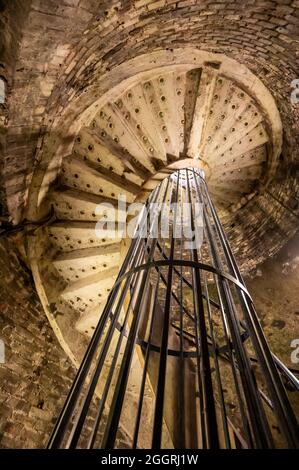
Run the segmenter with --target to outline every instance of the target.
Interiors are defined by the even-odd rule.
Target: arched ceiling
[[[58,124],[60,137],[55,136],[56,146],[50,136],[41,150],[41,161],[34,175],[29,199],[32,218],[38,219],[53,207],[56,219],[28,239],[30,256],[36,284],[48,316],[65,349],[75,362],[86,338],[91,335],[116,277],[125,249],[120,237],[113,233],[101,238],[97,237],[95,230],[97,220],[104,215],[96,209],[101,202],[108,202],[115,207],[119,196],[125,195],[128,203],[138,200],[145,200],[152,190],[165,176],[179,167],[196,166],[204,169],[211,194],[223,217],[231,220],[236,210],[252,198],[257,190],[267,186],[274,176],[281,147],[281,122],[273,99],[262,83],[244,67],[224,56],[218,57],[208,53],[186,49],[174,50],[171,62],[167,53],[149,54],[133,60],[112,72],[110,78],[115,86],[100,93],[101,81],[98,85],[96,97],[92,99],[97,87],[86,92],[88,108],[78,101],[67,109]],[[65,134],[71,137],[64,146]],[[110,220],[110,211],[104,216]]]
[[[255,187],[266,180],[276,166],[271,147],[271,138],[268,134],[266,117],[251,97],[235,82],[223,76],[210,67],[185,70],[179,67],[159,74],[149,79],[141,80],[136,84],[123,92],[115,99],[107,101],[96,114],[90,125],[82,128],[75,141],[73,165],[80,164],[75,160],[85,160],[90,165],[98,164],[136,184],[144,182],[144,176],[133,167],[129,168],[118,167],[117,162],[107,149],[114,141],[114,146],[125,150],[143,167],[143,171],[153,175],[160,169],[179,159],[188,158],[198,161],[205,170],[210,190],[218,207],[227,208],[238,202],[245,195],[250,194]],[[78,183],[73,173],[66,178],[74,184]],[[280,150],[275,149],[276,156]]]
[[[274,101],[267,89],[247,68],[226,57],[188,48],[153,53],[138,57],[117,67],[107,74],[103,75],[76,100],[70,102],[65,108],[61,117],[57,118],[52,131],[45,139],[39,153],[42,164],[37,169],[31,187],[28,217],[32,219],[37,218],[49,186],[55,179],[63,157],[73,158],[78,154],[87,161],[88,156],[95,158],[101,147],[107,147],[118,153],[125,152],[140,166],[142,184],[159,170],[179,159],[190,158],[200,161],[220,202],[219,189],[214,185],[228,184],[222,194],[222,207],[229,207],[256,188],[267,184],[274,175],[281,149],[281,121]],[[132,178],[127,164],[125,178]],[[230,180],[234,182],[235,188],[231,187]],[[138,172],[135,164],[133,170]]]
[[[65,292],[68,299],[84,286],[81,276],[84,272],[74,274],[68,265],[68,275],[59,276],[56,267],[47,263],[48,257],[56,259],[60,270],[65,261],[58,245],[68,243],[70,252],[76,249],[72,261],[83,258],[79,245],[89,250],[93,232],[92,221],[95,206],[103,195],[113,198],[110,184],[119,184],[124,172],[131,191],[142,181],[145,194],[177,163],[172,157],[193,158],[193,162],[204,166],[215,198],[223,210],[222,219],[240,265],[245,273],[255,268],[261,261],[277,252],[298,228],[298,130],[299,116],[298,105],[290,103],[291,82],[298,77],[297,51],[298,45],[298,2],[244,2],[232,4],[227,0],[220,5],[210,0],[187,2],[64,0],[33,0],[29,2],[7,2],[1,34],[7,47],[1,64],[7,87],[5,140],[2,165],[8,212],[15,224],[24,219],[39,220],[48,214],[49,202],[54,204],[59,220],[39,235],[31,251],[35,276],[47,290],[40,293],[58,337],[65,334],[66,344],[80,345],[82,338],[74,333],[70,319],[60,316],[61,310],[74,309],[70,302],[57,306],[57,293]],[[115,104],[131,87],[134,93],[148,81],[153,82],[155,97],[148,107],[151,120],[141,129],[134,128],[134,140],[138,141],[138,161],[149,152],[149,164],[140,168],[125,145],[120,147],[121,130],[115,135],[109,121],[102,122],[101,110],[120,127],[121,109]],[[174,100],[159,91],[163,85],[158,78],[173,78],[178,71],[164,68],[182,66],[185,85]],[[86,186],[91,177],[100,188],[99,166],[105,175],[107,193],[96,193]],[[179,119],[174,107],[184,98],[190,98],[186,109],[193,109],[191,118]],[[166,124],[157,125],[159,114],[167,104],[171,104]],[[97,161],[100,144],[105,150],[109,166]],[[135,122],[137,114],[125,96],[123,100]],[[282,151],[280,155],[281,140],[280,123],[276,105],[281,116],[283,131]],[[92,128],[94,123],[107,134],[96,136],[98,128]],[[223,138],[225,153],[216,147]],[[95,286],[98,279],[91,276],[89,286]],[[206,77],[212,77],[210,85],[202,86]],[[70,289],[73,273],[78,284]],[[51,188],[59,173],[59,187]],[[239,145],[235,139],[237,132],[243,136]],[[112,264],[109,268],[109,280],[114,277]],[[172,132],[178,126],[184,126],[183,132]],[[152,166],[157,172],[148,180]],[[203,108],[213,112],[203,117]],[[238,153],[245,140],[248,146]],[[73,238],[78,244],[72,244],[66,237]],[[148,148],[143,136],[152,142]],[[92,250],[87,256],[93,260],[94,254]],[[70,178],[62,187],[63,177]],[[229,109],[234,100],[237,108]],[[189,75],[193,69],[194,84]],[[215,91],[221,85],[223,91]],[[126,135],[130,127],[127,121]]]
[[[196,2],[166,2],[70,0],[59,2],[55,0],[32,0],[25,3],[17,1],[7,2],[3,14],[2,43],[6,45],[1,61],[3,75],[7,81],[7,138],[3,145],[3,159],[2,163],[8,213],[15,224],[25,217],[28,206],[28,190],[34,170],[42,159],[45,163],[47,153],[54,172],[59,162],[52,158],[54,147],[71,145],[77,129],[71,130],[72,118],[77,123],[77,115],[82,115],[96,98],[116,85],[110,76],[117,67],[121,68],[118,83],[123,77],[129,60],[148,52],[163,51],[168,55],[169,64],[174,62],[173,50],[178,47],[198,49],[216,55],[215,67],[223,55],[236,59],[239,64],[246,65],[268,88],[275,100],[281,115],[284,133],[283,144],[277,175],[271,184],[271,192],[259,191],[250,201],[242,200],[243,211],[226,220],[226,229],[233,243],[240,263],[250,269],[275,252],[295,233],[298,225],[296,216],[289,215],[298,210],[297,184],[298,164],[298,131],[299,115],[298,104],[291,103],[292,81],[299,77],[296,52],[298,45],[298,6],[295,1],[282,4],[279,0],[263,4],[257,1],[242,3],[242,7],[227,0],[219,5],[211,0]],[[72,106],[70,119],[63,119]],[[246,239],[244,244],[244,227],[246,227]],[[69,150],[64,149],[61,153],[66,155]],[[271,237],[266,234],[271,230]]]

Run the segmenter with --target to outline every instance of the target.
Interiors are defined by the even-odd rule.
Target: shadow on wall
[[[0,125],[0,165],[1,179],[0,183],[2,195],[1,199],[3,208],[2,216],[8,217],[9,214],[14,214],[14,219],[10,221],[13,223],[19,223],[27,216],[28,190],[30,186],[36,165],[37,159],[39,158],[37,144],[38,140],[42,142],[46,135],[55,151],[55,146],[59,144],[63,147],[68,148],[74,137],[70,136],[63,138],[56,133],[48,134],[45,129],[37,130],[31,127],[23,128],[21,133],[17,133],[14,128],[7,128]],[[51,169],[47,174],[48,179],[47,183],[51,184],[56,178],[60,165],[53,158],[52,163],[48,162]],[[40,217],[43,218],[47,214],[43,213]],[[30,164],[27,163],[30,159]]]

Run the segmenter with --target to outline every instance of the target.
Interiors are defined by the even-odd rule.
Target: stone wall
[[[292,363],[291,359],[291,355],[294,350],[294,345],[292,348],[292,341],[299,339],[299,296],[298,292],[299,278],[299,237],[298,235],[290,242],[272,259],[268,260],[260,266],[253,278],[247,280],[247,286],[251,294],[261,321],[266,337],[273,352],[289,367],[299,370],[299,364]]]
[[[233,218],[227,221],[223,221],[224,228],[232,245],[233,250],[239,264],[244,274],[253,273],[258,265],[278,253],[287,241],[292,239],[298,231],[299,209],[299,164],[296,162],[282,162],[275,179],[266,190],[258,193],[250,200],[240,210],[236,212]]]
[[[51,431],[60,411],[73,377],[74,371],[73,367],[60,347],[41,306],[33,286],[32,277],[24,262],[20,260],[15,243],[1,237],[0,242],[0,339],[5,343],[5,363],[0,365],[0,448],[43,448],[46,444]]]
[[[7,179],[5,177],[5,166],[11,162],[11,157],[5,157],[7,150],[7,143],[6,139],[7,133],[7,127],[9,123],[8,98],[15,84],[15,77],[17,66],[17,58],[22,37],[23,25],[27,18],[30,7],[30,1],[23,2],[20,0],[15,0],[10,2],[2,0],[0,3],[0,79],[4,81],[5,89],[5,102],[0,104],[0,181],[1,185],[0,189],[1,199],[1,215],[8,215],[6,200],[6,196],[11,193],[5,188]],[[17,180],[17,173],[18,166],[14,168],[13,173],[16,174],[15,183]]]

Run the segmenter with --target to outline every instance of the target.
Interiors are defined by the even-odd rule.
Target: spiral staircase
[[[275,171],[276,161],[280,147],[281,134],[279,115],[269,94],[266,104],[255,98],[255,89],[262,85],[255,80],[250,91],[241,81],[230,78],[213,62],[196,68],[179,65],[160,69],[137,79],[112,97],[108,96],[87,125],[83,125],[76,134],[71,151],[62,160],[57,177],[47,193],[46,202],[51,216],[43,226],[28,236],[29,253],[36,285],[47,315],[61,344],[74,363],[78,365],[99,318],[119,269],[129,242],[116,233],[117,226],[104,237],[98,238],[95,231],[97,221],[104,218],[109,221],[121,195],[126,197],[127,204],[137,201],[144,201],[159,182],[176,169],[190,166],[202,168],[205,172],[211,195],[221,217],[227,218],[251,197],[255,190],[266,185]],[[108,209],[99,209],[101,203],[110,203]]]

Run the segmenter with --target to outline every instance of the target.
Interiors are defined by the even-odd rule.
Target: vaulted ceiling
[[[248,272],[277,251],[297,231],[299,210],[298,181],[299,143],[298,139],[299,105],[291,102],[292,83],[298,76],[298,2],[225,1],[220,4],[207,0],[196,2],[159,1],[35,0],[25,2],[2,2],[1,31],[2,49],[0,74],[6,82],[6,98],[1,110],[0,144],[3,150],[1,165],[4,190],[2,194],[3,212],[16,224],[23,220],[38,221],[48,219],[53,206],[55,218],[28,243],[36,282],[54,328],[70,355],[81,345],[81,333],[88,336],[96,318],[92,308],[95,292],[101,282],[103,293],[95,306],[97,312],[113,282],[120,260],[120,239],[111,244],[94,239],[95,206],[102,200],[115,200],[120,191],[125,191],[129,199],[145,198],[158,181],[179,165],[191,164],[204,168],[210,189],[243,272]],[[60,314],[62,310],[71,312],[69,316]]]

